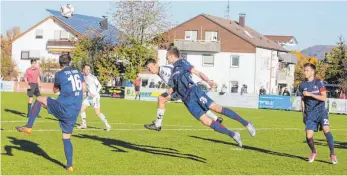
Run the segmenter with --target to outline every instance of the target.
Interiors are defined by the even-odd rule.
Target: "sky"
[[[299,43],[293,49],[301,50],[314,45],[334,45],[341,34],[347,41],[347,1],[338,1],[334,2],[326,1],[307,1],[303,2],[299,1],[230,1],[230,19],[238,21],[238,17],[239,13],[246,13],[246,25],[265,35],[287,35],[294,36]],[[15,26],[19,26],[22,32],[36,24],[48,16],[49,14],[45,9],[59,10],[61,5],[68,3],[72,4],[75,9],[75,13],[80,14],[100,17],[111,13],[111,1],[1,1],[1,32],[2,34],[7,30]],[[203,13],[221,17],[225,17],[228,1],[171,1],[167,9],[170,21],[176,24],[179,24],[196,16]]]

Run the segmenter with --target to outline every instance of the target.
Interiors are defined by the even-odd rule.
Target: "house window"
[[[181,53],[181,58],[187,60],[187,53]]]
[[[231,89],[230,92],[233,93],[238,93],[238,81],[230,81],[230,85]]]
[[[230,67],[239,67],[239,56],[235,55],[237,56],[231,56],[231,63]]]
[[[213,67],[214,65],[214,55],[208,54],[204,54],[203,56],[202,54],[203,66],[206,67]]]
[[[54,39],[57,40],[68,40],[69,34],[67,31],[63,30],[55,30],[54,33]]]
[[[29,51],[21,51],[21,60],[29,60]]]
[[[55,40],[59,40],[60,38],[60,30],[55,30],[54,33],[54,38]]]
[[[205,34],[205,40],[210,41],[217,41],[218,39],[218,32],[210,31],[206,31]]]
[[[60,34],[60,39],[63,39],[67,40],[68,38],[68,33],[69,32],[65,31],[62,30]]]
[[[185,31],[185,40],[197,40],[197,35],[198,31]]]
[[[38,39],[42,39],[43,37],[43,29],[36,29],[36,37],[34,38]]]

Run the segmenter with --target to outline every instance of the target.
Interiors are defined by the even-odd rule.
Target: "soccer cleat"
[[[309,158],[308,162],[310,163],[314,162],[315,159],[317,155],[317,151],[314,153],[312,152]]]
[[[216,121],[217,122],[221,124],[222,124],[223,120],[223,118],[219,117],[218,117]]]
[[[20,126],[16,127],[16,130],[20,132],[22,132],[28,134],[32,134],[32,128],[29,128],[25,126]]]
[[[73,167],[71,166],[69,167],[68,167],[65,169],[69,172],[73,172]]]
[[[253,124],[251,124],[253,123],[249,121],[247,126],[246,127],[248,130],[251,136],[254,137],[256,134],[256,130]]]
[[[242,143],[240,133],[238,132],[234,132],[234,136],[232,138],[237,142],[240,147],[242,147]]]
[[[79,129],[86,129],[87,127],[87,125],[86,124],[82,124],[82,125],[76,127]]]
[[[156,126],[154,122],[151,124],[145,124],[144,127],[150,130],[162,131],[161,130],[162,127],[161,126],[159,127]]]
[[[111,127],[108,123],[106,126],[106,131],[110,131],[111,129]]]
[[[338,163],[337,157],[333,154],[330,155],[330,156],[332,164],[334,164],[334,165]]]

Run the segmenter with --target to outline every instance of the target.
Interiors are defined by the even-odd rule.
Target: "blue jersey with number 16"
[[[83,95],[82,84],[84,81],[84,77],[80,71],[73,67],[66,67],[60,71],[56,73],[55,78],[54,86],[56,87],[60,87],[60,94],[57,100],[64,106],[64,108],[68,109],[73,111],[76,110],[80,111],[82,105]]]

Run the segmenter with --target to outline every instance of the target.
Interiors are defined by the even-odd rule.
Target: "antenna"
[[[228,0],[227,8],[225,12],[225,18],[229,20],[230,20],[230,3],[229,5],[230,1]]]

